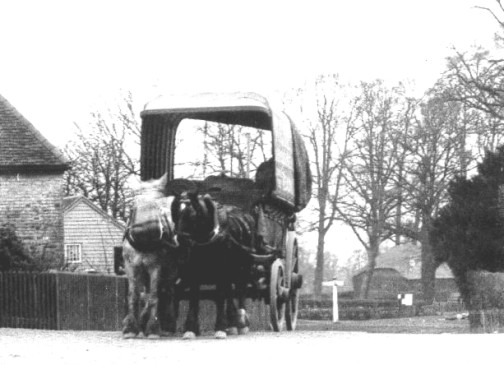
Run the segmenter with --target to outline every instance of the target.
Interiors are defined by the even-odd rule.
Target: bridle
[[[197,196],[198,204],[203,205],[205,204],[205,200],[207,200],[212,204],[213,214],[213,219],[214,227],[203,239],[194,237],[194,233],[184,231],[180,229],[181,224],[180,223],[184,217],[183,215],[180,216],[179,221],[175,223],[176,227],[175,230],[175,234],[173,240],[178,246],[187,245],[190,247],[194,247],[207,246],[212,244],[219,240],[222,236],[222,232],[220,224],[219,224],[217,208],[213,202],[210,197],[206,197]],[[186,210],[188,205],[189,206],[196,210],[191,199],[184,198],[179,201],[187,206],[180,211]],[[180,237],[182,240],[182,242],[178,241]]]
[[[128,222],[124,235],[124,237],[135,249],[143,251],[150,251],[158,248],[162,246],[173,248],[178,248],[179,245],[177,241],[173,239],[174,234],[173,223],[170,223],[169,212],[156,201],[152,201],[144,206],[151,205],[154,212],[156,223],[155,225],[159,233],[157,237],[153,237],[152,241],[148,242],[141,242],[136,238],[133,232],[135,230],[138,207],[136,205],[132,210],[131,216]]]

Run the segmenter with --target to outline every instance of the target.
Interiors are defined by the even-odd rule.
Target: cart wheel
[[[278,332],[284,330],[285,320],[285,315],[286,301],[288,294],[288,290],[285,286],[285,272],[284,265],[281,259],[276,259],[271,266],[270,285],[270,318],[272,327],[274,331]]]
[[[286,304],[286,326],[289,331],[295,330],[297,322],[299,303],[300,288],[302,284],[302,276],[299,272],[298,259],[298,249],[297,242],[295,239],[287,251],[287,260],[286,271],[290,273],[289,295]]]

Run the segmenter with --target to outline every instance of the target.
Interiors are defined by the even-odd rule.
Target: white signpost
[[[329,287],[332,286],[333,288],[332,303],[333,301],[333,322],[338,322],[339,320],[338,299],[337,287],[339,286],[343,286],[344,282],[334,279],[330,281],[323,282],[323,286]]]
[[[412,306],[413,304],[413,294],[398,294],[398,300],[399,300],[401,305],[408,306]]]

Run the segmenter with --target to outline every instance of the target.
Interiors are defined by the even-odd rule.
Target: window
[[[202,180],[209,176],[224,174],[229,177],[242,178],[253,178],[259,165],[267,160],[271,156],[272,146],[272,136],[271,132],[243,126],[213,122],[207,122],[203,120],[184,119],[177,129],[174,171],[174,177]]]
[[[68,263],[78,263],[82,262],[82,245],[80,244],[65,244],[65,262]]]

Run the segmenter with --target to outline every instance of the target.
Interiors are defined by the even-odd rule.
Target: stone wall
[[[64,181],[62,173],[22,173],[4,174],[0,173],[0,222],[7,222],[13,224],[16,229],[16,233],[33,256],[40,259],[46,268],[59,268],[63,261],[63,221],[62,208],[63,186]]]

